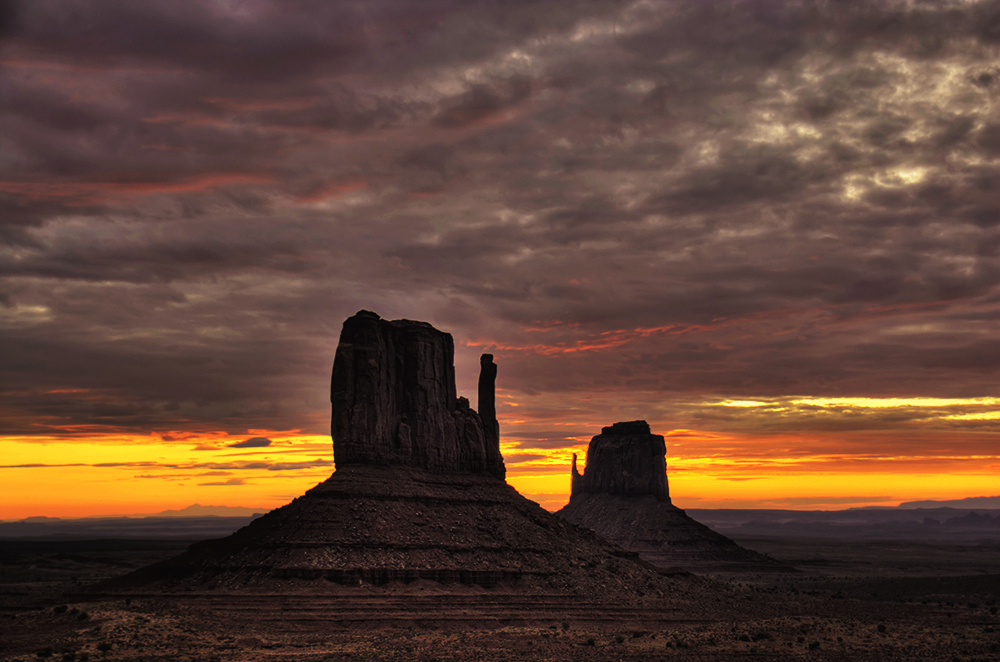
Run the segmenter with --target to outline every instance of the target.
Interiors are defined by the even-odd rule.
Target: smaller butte
[[[573,456],[571,497],[569,503],[556,514],[573,523],[586,527],[627,550],[638,553],[640,558],[660,568],[704,572],[790,571],[791,568],[763,554],[749,550],[691,518],[670,502],[664,436],[652,434],[646,421],[619,422],[603,428],[601,434],[593,437],[588,447],[586,468],[582,476],[577,469],[576,455]]]

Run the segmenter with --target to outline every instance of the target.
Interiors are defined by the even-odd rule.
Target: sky
[[[672,497],[680,507],[835,508],[1000,494],[1000,261],[1000,1],[582,0],[571,2],[444,0],[145,0],[33,0],[0,3],[0,518],[146,513],[193,504],[276,508],[328,476],[334,468],[330,438],[329,374],[342,321],[360,309],[429,322],[455,336],[458,391],[474,398],[480,352],[493,352],[498,364],[498,414],[509,483],[551,510],[568,500],[570,456],[614,421],[644,419],[666,439]]]

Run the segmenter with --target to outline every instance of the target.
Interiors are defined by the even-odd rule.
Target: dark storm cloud
[[[62,55],[97,66],[127,62],[150,62],[173,68],[220,69],[230,75],[251,76],[256,80],[300,74],[307,75],[317,67],[330,67],[345,61],[361,47],[362,20],[353,8],[325,3],[292,3],[283,7],[276,3],[257,2],[235,3],[218,2],[180,3],[163,1],[139,2],[43,1],[20,4],[16,25],[19,33],[30,40],[26,45],[27,52]]]
[[[994,388],[1000,172],[998,3],[654,2],[147,2],[42,1],[4,5],[0,53],[0,323],[4,339],[4,417],[7,433],[70,434],[70,423],[115,432],[180,429],[298,429],[321,434],[328,426],[328,373],[341,320],[361,308],[433,322],[456,334],[461,390],[474,389],[475,352],[493,349],[502,363],[503,389],[533,401],[531,420],[546,419],[547,395],[590,391],[647,393],[646,408],[687,396],[892,395],[978,396]],[[520,446],[565,447],[577,435],[538,424],[517,433]],[[739,421],[693,405],[661,405],[684,420],[740,428]],[[833,423],[800,415],[799,423],[827,428]],[[867,416],[878,430],[892,422]]]

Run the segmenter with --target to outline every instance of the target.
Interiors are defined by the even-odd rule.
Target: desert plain
[[[110,598],[87,593],[88,586],[183,552],[191,541],[176,538],[99,540],[2,540],[0,550],[0,660],[154,660],[717,660],[1000,660],[1000,539],[985,528],[979,540],[952,540],[917,536],[873,539],[863,525],[845,526],[838,537],[803,532],[810,514],[802,512],[786,532],[764,535],[743,523],[744,534],[725,531],[735,542],[793,566],[795,572],[699,575],[676,572],[670,579],[678,588],[674,609],[621,609],[599,618],[559,601],[547,606],[525,586],[443,587],[427,581],[362,588],[323,587],[321,595],[312,595],[304,580],[299,594],[269,606],[266,599],[234,603],[221,596],[185,599],[181,597]]]

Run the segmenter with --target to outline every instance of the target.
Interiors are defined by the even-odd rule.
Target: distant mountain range
[[[797,536],[848,539],[901,539],[1000,540],[1000,495],[952,500],[907,502],[895,507],[852,508],[836,511],[813,511],[738,509],[684,509],[694,519],[726,535],[782,537]],[[0,521],[0,540],[35,540],[154,539],[197,540],[222,537],[244,526],[268,509],[193,504],[185,508],[146,515],[77,518],[31,517],[15,521]]]
[[[904,510],[949,508],[967,510],[1000,510],[1000,496],[982,496],[951,500],[926,500],[906,502],[902,503],[897,506],[869,506],[848,508],[847,511],[882,510]]]
[[[143,539],[169,539],[198,540],[225,536],[247,524],[257,516],[267,512],[267,508],[252,508],[221,506],[205,506],[195,504],[179,510],[168,510],[149,515],[109,516],[77,518],[65,518],[38,516],[15,521],[0,521],[0,540],[22,539],[34,540]]]
[[[145,515],[145,517],[238,517],[251,516],[257,514],[262,514],[268,512],[271,508],[254,508],[223,506],[203,506],[199,504],[194,504],[185,508],[177,510],[165,510],[152,515]]]
[[[15,522],[54,523],[62,521],[104,520],[160,518],[194,518],[233,517],[240,518],[263,514],[272,509],[268,508],[253,508],[226,506],[204,506],[197,503],[181,509],[170,509],[150,514],[110,515],[93,516],[78,518],[65,518],[45,516],[33,516],[17,520],[0,520],[0,522]]]
[[[928,500],[907,502],[899,504],[898,508],[902,509],[933,508],[987,509],[1000,509],[1000,496],[983,496],[979,497],[972,497],[954,500]]]

